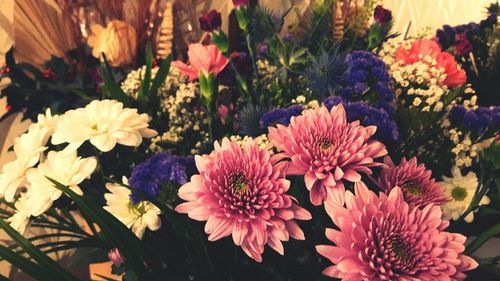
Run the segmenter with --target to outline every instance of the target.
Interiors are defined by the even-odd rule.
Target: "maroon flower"
[[[200,26],[202,30],[207,32],[211,32],[220,28],[222,20],[221,19],[221,14],[214,9],[210,10],[206,15],[199,17],[199,20]]]
[[[456,43],[454,44],[455,54],[459,56],[463,56],[466,55],[472,51],[472,46],[465,33],[460,33],[455,36],[455,41]]]
[[[248,6],[249,4],[249,0],[233,0],[233,5],[237,8],[239,8],[241,6]]]
[[[377,23],[382,24],[384,24],[389,23],[392,19],[392,14],[390,10],[383,8],[383,6],[381,5],[377,5],[374,11],[374,19]]]

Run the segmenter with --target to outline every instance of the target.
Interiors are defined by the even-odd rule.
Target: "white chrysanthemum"
[[[52,144],[70,143],[68,149],[72,150],[76,149],[88,140],[97,148],[103,152],[107,152],[113,149],[117,143],[128,146],[138,146],[142,141],[143,137],[151,138],[157,134],[157,132],[148,128],[149,116],[146,114],[139,114],[136,109],[128,108],[124,108],[122,103],[115,100],[94,100],[85,107],[66,112],[59,122],[56,130],[52,138]]]
[[[25,182],[25,175],[27,170],[37,164],[40,158],[42,153],[46,148],[47,141],[53,133],[57,124],[58,116],[52,116],[50,110],[47,110],[46,115],[40,114],[38,116],[38,122],[31,125],[26,133],[17,138],[13,147],[16,159],[4,165],[0,174],[0,194],[3,195],[8,202],[13,202],[16,194],[19,187],[23,186]]]
[[[30,208],[27,203],[27,198],[26,193],[22,193],[21,195],[14,205],[16,212],[10,217],[7,220],[14,229],[20,233],[23,234],[26,230],[29,224],[30,220]]]
[[[130,196],[131,192],[127,187],[112,183],[107,183],[106,187],[111,193],[104,194],[107,204],[104,208],[134,232],[137,237],[142,238],[146,228],[148,228],[153,231],[158,230],[161,226],[161,221],[159,216],[161,213],[160,209],[148,201],[143,201],[135,205],[131,201]],[[124,184],[129,184],[125,176],[122,180]]]
[[[438,183],[446,187],[445,195],[452,199],[451,201],[441,206],[443,213],[443,217],[448,220],[450,219],[457,220],[468,208],[474,196],[475,191],[478,186],[478,180],[476,174],[473,172],[468,172],[466,176],[462,176],[460,169],[456,165],[451,169],[452,177],[443,176],[443,181]],[[487,196],[483,196],[479,204],[480,206],[489,204],[490,200]],[[465,218],[465,222],[472,222],[474,218],[473,212],[470,212]]]
[[[27,203],[30,209],[30,215],[37,216],[43,213],[51,207],[53,202],[62,195],[62,191],[56,188],[51,181],[46,178],[49,177],[68,187],[79,195],[83,194],[78,185],[85,179],[90,177],[96,167],[97,163],[96,159],[93,157],[84,158],[78,157],[76,151],[69,153],[62,151],[58,152],[50,151],[47,156],[47,159],[36,167],[28,170],[26,174],[26,178],[28,183],[27,198]]]

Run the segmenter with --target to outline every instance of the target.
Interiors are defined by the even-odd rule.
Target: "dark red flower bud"
[[[465,33],[460,33],[455,36],[455,43],[453,46],[455,50],[455,54],[459,56],[463,56],[469,54],[472,50],[472,46]]]
[[[249,4],[249,0],[233,0],[233,5],[237,8],[239,8],[241,6],[248,6]]]
[[[377,5],[374,11],[374,20],[379,23],[382,24],[384,24],[389,23],[392,19],[392,14],[390,10],[383,8],[383,6],[381,5]]]
[[[42,71],[43,78],[44,76],[46,79],[55,80],[57,79],[57,75],[56,74],[52,68],[49,68]]]
[[[210,11],[205,15],[200,17],[199,16],[199,20],[200,26],[202,30],[207,32],[211,32],[220,28],[222,22],[221,15],[218,11],[214,9]]]

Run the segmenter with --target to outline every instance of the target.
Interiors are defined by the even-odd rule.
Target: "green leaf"
[[[81,212],[100,227],[102,233],[106,240],[107,240],[119,249],[120,253],[124,256],[127,264],[139,275],[141,280],[152,280],[150,273],[143,263],[146,261],[146,254],[140,240],[123,224],[112,215],[92,201],[86,200],[81,196],[78,195],[69,188],[50,178],[48,178],[54,185],[57,188],[70,197],[80,209]]]
[[[20,233],[15,230],[6,222],[2,219],[0,219],[0,227],[16,242],[20,245],[23,250],[41,266],[46,269],[50,271],[54,278],[57,278],[52,280],[79,280],[65,269],[37,248],[27,239],[23,237]]]
[[[106,251],[100,248],[94,247],[80,247],[82,248],[77,248],[72,256],[71,261],[69,265],[71,267],[81,266],[90,264],[95,263],[101,263],[109,261],[108,255]]]
[[[475,239],[469,244],[466,247],[464,253],[465,253],[469,255],[473,253],[478,249],[487,241],[491,238],[499,234],[500,234],[500,223],[497,223],[497,224],[490,228],[485,231]]]
[[[106,56],[102,54],[104,61],[101,65],[101,75],[104,82],[103,89],[102,87],[103,96],[109,98],[117,100],[123,103],[128,106],[130,103],[130,99],[123,91],[120,87],[115,81],[112,75]]]
[[[158,90],[160,87],[165,81],[168,75],[172,58],[170,54],[162,63],[155,77],[152,82],[150,92],[152,97],[153,96],[158,96]]]
[[[51,281],[50,277],[47,271],[35,263],[24,257],[10,250],[5,247],[0,245],[0,257],[9,262],[13,266],[17,268],[23,272],[33,277],[37,280],[46,281]]]
[[[153,56],[151,48],[149,44],[146,48],[146,71],[144,76],[142,80],[140,88],[138,92],[138,101],[143,104],[145,104],[148,102],[150,94],[151,74]]]

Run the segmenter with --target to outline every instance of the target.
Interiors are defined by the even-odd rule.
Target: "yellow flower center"
[[[235,192],[239,194],[245,193],[249,188],[246,177],[245,176],[243,172],[239,171],[231,175],[229,181],[230,181],[230,185]]]
[[[317,143],[317,146],[324,150],[328,149],[329,148],[333,145],[333,142],[330,140],[326,138],[324,138],[320,139]]]
[[[408,261],[406,260],[410,259],[410,254],[408,250],[409,250],[407,246],[403,241],[403,240],[399,238],[395,238],[391,243],[392,251],[396,256],[399,260],[404,261]]]
[[[452,198],[457,201],[464,201],[468,194],[468,191],[464,188],[459,186],[455,186],[451,193]]]
[[[145,210],[145,206],[143,202],[137,203],[138,204],[133,204],[131,200],[128,205],[129,211],[138,215],[142,215],[146,212]]]
[[[409,184],[405,184],[403,188],[409,193],[415,196],[419,196],[422,195],[422,192],[418,186],[414,183],[407,183]]]

